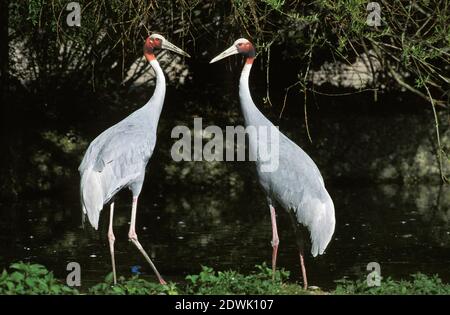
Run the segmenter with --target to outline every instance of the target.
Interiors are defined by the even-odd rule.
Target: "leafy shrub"
[[[436,275],[432,276],[428,276],[421,273],[418,273],[411,275],[412,281],[403,280],[397,281],[391,278],[383,279],[380,286],[368,287],[365,280],[349,281],[351,280],[342,280],[336,281],[338,284],[334,294],[350,294],[383,295],[423,295],[450,294],[450,284],[444,284],[440,278]]]
[[[18,262],[10,265],[11,272],[4,270],[0,277],[0,294],[4,294],[11,295],[16,294],[21,295],[26,294],[33,295],[40,294],[45,295],[74,294],[78,294],[78,291],[63,284],[54,277],[53,273],[48,271],[45,267],[39,264],[33,264]]]
[[[127,279],[120,277],[117,285],[113,285],[113,277],[111,273],[106,276],[104,282],[99,283],[88,289],[86,293],[97,295],[165,295],[188,294],[210,295],[249,294],[287,295],[316,294],[325,294],[321,291],[304,291],[298,283],[287,283],[290,273],[283,269],[277,270],[273,279],[272,270],[265,263],[255,266],[256,270],[246,275],[231,270],[227,271],[215,271],[212,267],[203,266],[199,274],[188,275],[186,279],[187,283],[181,284],[170,283],[163,285],[156,282],[151,282],[137,276]],[[413,295],[418,294],[437,295],[450,294],[450,284],[446,284],[436,275],[430,276],[420,273],[412,274],[409,280],[395,280],[389,277],[381,280],[381,285],[377,287],[368,287],[365,279],[354,280],[338,280],[336,289],[328,293],[340,295],[357,295],[361,294],[370,295]],[[10,265],[9,271],[4,270],[0,277],[0,294],[16,295],[49,294],[81,294],[78,290],[68,287],[58,280],[43,265],[18,262]]]
[[[133,276],[133,277],[127,280],[123,277],[119,277],[117,285],[113,285],[113,277],[112,272],[105,277],[105,281],[97,284],[90,288],[89,291],[90,294],[101,295],[174,295],[178,294],[178,290],[173,282],[166,285],[162,285],[158,283],[150,282],[137,276]]]
[[[249,275],[243,275],[235,271],[216,271],[212,268],[205,266],[202,267],[202,271],[197,275],[190,275],[185,278],[188,282],[186,289],[186,294],[214,294],[218,295],[231,294],[302,294],[307,293],[295,284],[286,284],[282,282],[289,278],[289,272],[282,269],[276,271],[274,281],[272,278],[272,269],[267,267],[265,263],[261,265],[256,265],[257,270]]]

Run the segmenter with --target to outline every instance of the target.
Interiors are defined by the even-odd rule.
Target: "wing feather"
[[[331,239],[335,228],[335,219],[334,206],[332,200],[325,187],[323,179],[318,168],[311,158],[297,145],[280,132],[279,143],[279,158],[278,167],[274,172],[268,173],[259,173],[262,186],[268,191],[269,195],[276,200],[286,209],[294,211],[298,222],[308,228],[312,244],[311,252],[314,257],[323,253]]]
[[[106,130],[91,142],[79,167],[79,170],[82,178],[81,185],[81,198],[83,208],[83,212],[87,214],[90,222],[94,227],[98,227],[98,222],[99,214],[104,204],[106,203],[122,188],[138,181],[143,181],[146,165],[153,152],[156,135],[149,134],[149,128],[144,128],[141,122],[128,119],[126,119]]]

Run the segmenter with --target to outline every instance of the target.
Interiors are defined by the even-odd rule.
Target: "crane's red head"
[[[233,43],[233,45],[211,60],[210,63],[213,63],[217,61],[227,57],[234,54],[240,54],[246,57],[247,57],[247,63],[248,63],[252,64],[256,54],[255,49],[252,43],[248,40],[244,38],[240,38]]]
[[[250,58],[254,59],[256,54],[255,48],[251,42],[244,38],[243,38],[236,40],[234,44],[237,48],[239,53],[248,58]]]
[[[144,45],[144,54],[147,60],[151,61],[155,59],[154,50],[157,49],[161,49],[162,47],[162,40],[165,38],[158,34],[153,34],[148,37],[147,38]]]
[[[157,49],[167,49],[188,57],[190,57],[190,55],[185,52],[165,39],[164,37],[158,34],[151,34],[146,40],[144,46],[144,54],[147,60],[150,61],[155,60],[154,50]]]

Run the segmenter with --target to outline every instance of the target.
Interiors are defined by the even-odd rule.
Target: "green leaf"
[[[46,282],[45,281],[40,279],[38,282],[39,283],[39,287],[45,292],[48,292],[49,290],[49,288]]]
[[[10,269],[22,270],[26,269],[26,265],[24,263],[20,262],[18,263],[14,263],[10,265]]]
[[[7,281],[6,284],[9,291],[13,291],[15,287],[14,283],[10,281]]]
[[[113,273],[111,272],[107,274],[104,281],[107,283],[113,283],[113,278],[114,280],[113,275]]]
[[[194,286],[199,278],[199,275],[187,275],[185,279],[189,281],[191,281],[191,282]]]
[[[112,287],[113,294],[114,293],[119,294],[123,294],[125,293],[123,289],[122,288],[118,286],[116,286]]]
[[[31,278],[27,278],[26,277],[25,282],[30,288],[33,288],[34,287],[36,282],[35,281],[35,280]]]
[[[48,273],[48,271],[43,265],[37,264],[34,264],[30,265],[30,273],[31,273],[35,275],[44,275]]]
[[[8,277],[8,274],[6,270],[4,269],[0,277],[0,284],[4,282]]]
[[[18,282],[22,281],[25,277],[23,274],[17,271],[13,272],[10,276],[10,280],[11,279],[16,282]]]

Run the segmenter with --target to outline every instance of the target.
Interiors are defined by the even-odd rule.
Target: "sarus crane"
[[[150,258],[138,240],[136,232],[136,217],[138,200],[144,181],[146,166],[153,152],[157,136],[157,127],[164,101],[166,88],[165,76],[154,54],[155,49],[166,49],[185,56],[190,57],[188,54],[168,41],[162,36],[158,34],[152,34],[146,40],[144,46],[144,55],[156,74],[156,86],[153,95],[145,105],[115,125],[106,130],[91,142],[79,167],[81,178],[80,189],[83,218],[87,215],[89,222],[94,228],[98,229],[99,218],[102,207],[110,201],[110,212],[108,236],[112,264],[114,284],[117,282],[114,249],[115,237],[113,231],[114,197],[121,189],[126,187],[130,189],[132,193],[131,221],[128,236],[129,240],[138,248],[152,268],[161,284],[166,284]]]
[[[308,284],[304,259],[304,238],[301,230],[308,228],[312,245],[311,254],[315,257],[319,254],[323,254],[332,237],[335,227],[335,212],[333,202],[324,185],[324,181],[318,168],[311,158],[296,144],[277,129],[258,109],[252,100],[249,88],[249,76],[256,53],[253,44],[245,38],[240,38],[230,47],[209,62],[212,63],[235,54],[242,54],[246,59],[240,78],[239,91],[240,103],[246,126],[266,127],[276,131],[278,142],[278,150],[268,157],[278,159],[277,163],[278,167],[271,171],[262,171],[263,161],[267,161],[266,157],[262,158],[260,154],[262,148],[271,147],[271,138],[262,135],[259,131],[254,133],[248,133],[249,141],[249,151],[255,154],[258,179],[266,195],[271,217],[272,231],[272,263],[273,275],[275,275],[277,254],[279,242],[276,219],[275,202],[282,206],[289,214],[293,224],[299,251],[304,290],[308,288]]]

